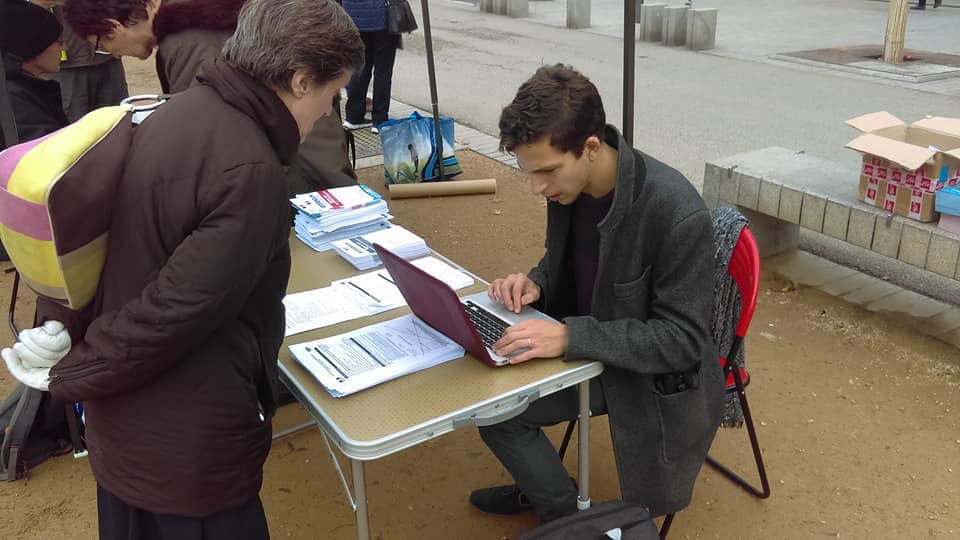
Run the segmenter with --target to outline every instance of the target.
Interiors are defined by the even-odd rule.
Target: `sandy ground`
[[[702,470],[691,505],[676,517],[670,538],[960,538],[960,363],[956,349],[908,330],[895,320],[861,310],[810,289],[796,290],[791,284],[765,272],[757,312],[746,343],[753,383],[748,390],[773,489],[772,498],[759,502],[711,470]],[[372,536],[379,539],[509,539],[537,524],[532,514],[510,517],[485,515],[471,508],[466,498],[471,489],[509,480],[473,429],[465,429],[366,465]],[[487,279],[530,267],[542,253],[545,210],[518,172],[470,152],[460,153],[465,178],[498,177],[500,190],[496,195],[391,201],[390,206],[398,221],[424,236],[431,246]],[[320,435],[310,430],[276,442],[266,465],[262,496],[274,538],[319,539],[355,539],[353,515]],[[96,538],[95,484],[86,461],[63,456],[34,469],[26,481],[0,485],[0,539]],[[619,497],[606,421],[593,420],[591,473],[594,502]],[[717,458],[750,473],[751,457],[745,431],[733,429],[720,432],[712,452]],[[150,63],[128,63],[132,91],[151,90]],[[306,416],[297,404],[283,408],[275,422],[277,430],[301,422]],[[382,191],[382,170],[378,167],[360,171],[362,181]],[[31,315],[30,292],[21,292],[20,324],[28,324]],[[0,298],[9,298],[10,277],[0,273]],[[13,383],[0,369],[0,394],[6,394]],[[548,431],[558,443],[563,430],[560,425]],[[566,458],[569,470],[576,471],[575,451]],[[12,340],[4,326],[1,344]]]

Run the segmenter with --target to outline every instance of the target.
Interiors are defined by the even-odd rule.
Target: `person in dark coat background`
[[[383,0],[342,0],[343,7],[352,18],[361,34],[365,49],[365,62],[363,70],[355,75],[347,88],[348,99],[345,108],[344,126],[351,130],[367,124],[364,117],[366,109],[366,96],[372,75],[373,83],[372,131],[378,132],[377,126],[389,119],[389,109],[392,85],[392,74],[397,50],[400,46],[401,36],[387,31],[387,10]]]
[[[96,481],[100,539],[107,540],[262,540],[270,537],[259,495],[278,397],[277,355],[285,332],[283,303],[290,269],[288,200],[282,172],[318,119],[332,113],[332,99],[363,64],[362,41],[346,12],[330,0],[247,0],[221,57],[207,61],[200,69],[200,85],[179,94],[152,113],[134,131],[113,211],[108,247],[91,323],[82,338],[73,338],[60,356],[40,366],[17,356],[17,346],[0,351],[9,371],[21,382],[49,392],[55,399],[84,402],[89,460]]]
[[[54,15],[41,7],[22,0],[0,0],[0,49],[18,136],[20,142],[38,138],[66,126],[68,122],[63,109],[59,83],[42,77],[59,71],[63,28]]]
[[[163,93],[177,93],[198,85],[197,72],[202,63],[219,55],[224,43],[236,27],[238,14],[245,0],[117,0],[110,2],[95,0],[69,0],[64,7],[64,16],[67,23],[76,33],[101,50],[117,57],[130,56],[145,59],[156,49],[156,69]],[[356,174],[348,158],[347,140],[337,110],[335,114],[319,119],[300,148],[287,173],[288,193],[293,194],[356,183]]]

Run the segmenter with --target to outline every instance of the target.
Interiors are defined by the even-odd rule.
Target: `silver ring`
[[[528,348],[531,349],[533,348],[532,342],[532,338],[528,338]]]

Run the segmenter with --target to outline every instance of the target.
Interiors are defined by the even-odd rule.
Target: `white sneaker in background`
[[[352,130],[358,129],[371,126],[372,122],[366,121],[359,123],[354,123],[344,120],[342,124],[345,129]]]

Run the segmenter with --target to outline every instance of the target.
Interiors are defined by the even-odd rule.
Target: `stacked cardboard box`
[[[943,188],[960,184],[960,119],[937,117],[927,118],[908,125],[885,110],[848,120],[847,123],[864,133],[848,143],[847,147],[863,153],[863,162],[860,176],[859,199],[867,203],[882,208],[890,212],[923,222],[935,221],[939,217],[935,208],[935,194]]]

